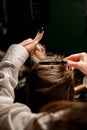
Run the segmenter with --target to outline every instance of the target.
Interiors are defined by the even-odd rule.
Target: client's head
[[[73,73],[68,67],[63,64],[57,64],[59,65],[51,64],[46,65],[44,64],[39,64],[39,63],[32,68],[34,69],[31,69],[29,76],[27,79],[29,95],[29,106],[33,112],[38,112],[40,109],[42,107],[50,102],[54,101],[69,100],[73,100],[73,85],[74,87],[73,80]],[[58,61],[63,59],[63,57],[61,56],[56,57],[56,58],[51,56],[47,56],[45,60],[46,62],[51,63],[47,61],[52,61],[54,63]],[[43,61],[42,63],[44,63]]]

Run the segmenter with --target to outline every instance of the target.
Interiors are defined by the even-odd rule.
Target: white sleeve
[[[48,114],[44,113],[40,113],[36,114],[32,113],[31,111],[26,105],[18,103],[14,103],[14,89],[17,84],[18,80],[18,75],[20,67],[24,64],[25,60],[28,58],[28,54],[26,50],[26,49],[19,45],[15,45],[17,44],[10,46],[10,47],[7,52],[4,58],[0,64],[0,130],[51,130],[50,127],[51,123],[52,125],[54,124],[55,126],[55,123],[52,124],[52,122],[55,122],[57,117],[58,119],[60,114],[61,116],[61,112],[59,113],[51,114],[53,113]]]
[[[20,67],[22,66],[28,57],[29,56],[25,48],[19,45],[15,44],[11,46],[10,47],[7,52],[5,56],[0,64],[0,130],[48,130],[50,129],[49,125],[50,125],[52,115],[54,116],[52,113],[51,115],[49,114],[40,113],[36,114],[31,112],[31,111],[26,105],[18,103],[14,103],[14,89],[18,82],[18,75]]]
[[[12,88],[16,87],[16,86],[18,82],[18,75],[20,67],[22,66],[28,57],[28,54],[25,48],[19,45],[15,44],[13,45],[11,45],[6,53],[5,57],[3,59],[1,63],[0,61],[0,91],[1,89],[0,94],[0,96],[4,96],[4,97],[6,96],[8,98],[12,98],[13,101],[14,99],[14,89]]]
[[[11,46],[10,47],[7,52],[5,56],[0,64],[0,130],[24,130],[24,129],[29,122],[35,115],[36,114],[32,114],[29,108],[26,106],[22,104],[16,103],[14,103],[14,88],[17,84],[18,82],[18,75],[20,67],[22,66],[28,57],[28,53],[25,48],[19,45],[15,44]]]

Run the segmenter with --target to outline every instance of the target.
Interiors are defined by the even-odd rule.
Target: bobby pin
[[[61,64],[62,65],[67,64],[67,61],[62,60],[60,61],[43,61],[38,63],[41,65],[56,65]]]

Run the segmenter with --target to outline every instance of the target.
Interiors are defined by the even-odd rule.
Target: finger
[[[35,50],[37,50],[41,52],[41,45],[40,47],[38,43],[35,47]]]
[[[71,67],[72,69],[76,69],[80,70],[83,74],[87,75],[87,63],[79,62],[67,61],[67,65]]]
[[[24,46],[27,50],[29,53],[34,50],[35,46],[36,46],[36,42],[31,43],[33,44],[28,44]]]
[[[72,69],[78,68],[79,66],[79,62],[75,62],[68,60],[66,65],[70,66]]]
[[[37,54],[33,54],[31,57],[34,62],[36,63],[40,62],[40,59],[35,55]]]
[[[39,29],[38,33],[37,33],[35,38],[34,39],[28,38],[30,39],[25,40],[19,44],[23,46],[27,46],[29,44],[37,44],[42,38],[44,33],[44,29],[42,28],[40,29]],[[27,48],[28,47],[26,47],[26,48]]]
[[[46,52],[45,48],[40,44],[37,44],[35,48],[37,50],[41,52]]]
[[[66,60],[70,60],[75,61],[79,61],[81,57],[81,53],[76,53],[78,54],[73,54],[63,59]]]
[[[33,49],[34,49],[33,46],[34,48],[36,44],[38,44],[41,39],[42,39],[44,31],[43,28],[39,30],[36,36],[32,41],[32,39],[28,39],[24,41],[24,43],[25,41],[24,46],[26,46],[27,49],[30,47],[30,52],[32,48]],[[37,49],[41,51],[40,47],[37,47]],[[29,45],[30,45],[30,46],[29,46]]]
[[[34,53],[34,50],[30,51],[30,55],[31,57]]]
[[[35,51],[34,53],[38,59],[43,60],[47,59],[46,58],[46,55],[45,54],[38,51]]]
[[[42,26],[41,30],[40,28],[34,39],[32,40],[37,41],[38,44],[39,42],[42,38],[44,33],[44,28]]]
[[[28,39],[27,39],[20,43],[20,45],[25,46],[28,44],[29,44],[34,41],[30,38]]]

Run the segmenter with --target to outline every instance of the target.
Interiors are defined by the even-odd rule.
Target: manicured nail
[[[42,26],[39,30],[39,33],[41,33],[45,30],[44,29]]]

